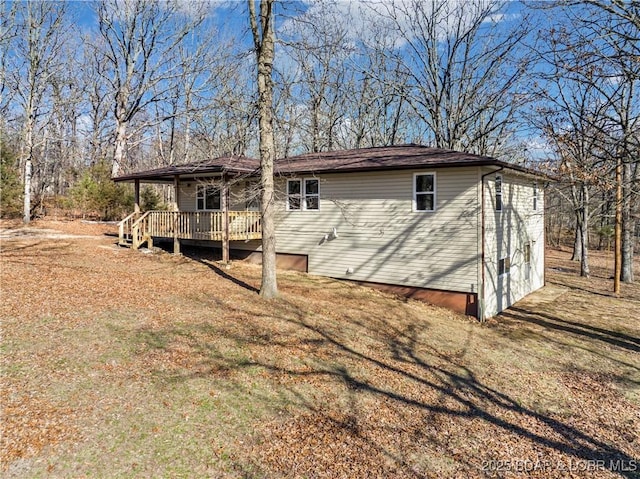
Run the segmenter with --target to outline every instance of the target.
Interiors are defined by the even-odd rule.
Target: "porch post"
[[[179,175],[175,175],[174,178],[174,200],[172,206],[173,211],[179,211],[179,204],[178,200],[180,183],[180,179]]]
[[[138,213],[141,211],[140,204],[140,180],[135,178],[134,183],[134,212]]]
[[[222,176],[221,205],[223,216],[223,225],[222,248],[222,260],[224,264],[229,264],[229,190],[226,176],[224,173]]]
[[[178,200],[180,180],[178,175],[174,175],[174,200],[172,217],[173,242],[174,246],[173,253],[177,255],[180,254],[180,250],[179,225],[179,207]]]

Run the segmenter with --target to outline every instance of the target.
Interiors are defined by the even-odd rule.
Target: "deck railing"
[[[120,242],[126,241],[129,236],[134,248],[138,248],[144,241],[152,241],[153,237],[179,239],[220,241],[224,240],[226,224],[229,240],[248,240],[261,238],[261,219],[260,212],[254,211],[229,211],[227,224],[224,212],[186,212],[164,211],[149,211],[143,214],[138,214],[137,218],[130,215],[120,223]]]

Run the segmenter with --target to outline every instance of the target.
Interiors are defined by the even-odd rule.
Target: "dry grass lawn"
[[[4,478],[69,477],[373,478],[378,477],[640,477],[640,335],[638,325],[639,285],[625,285],[622,299],[612,298],[607,255],[594,255],[593,279],[580,279],[566,252],[549,251],[547,288],[485,324],[431,306],[330,279],[285,272],[279,275],[281,298],[265,302],[256,295],[261,270],[256,266],[235,262],[228,271],[202,253],[178,258],[166,253],[146,254],[115,246],[114,226],[72,222],[38,221],[28,231],[5,221],[2,237],[0,318],[2,322],[0,401],[2,405],[1,472]]]

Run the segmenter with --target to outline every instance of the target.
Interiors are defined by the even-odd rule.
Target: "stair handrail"
[[[143,236],[140,232],[140,225],[147,217],[152,211],[147,211],[139,218],[133,223],[131,227],[132,233],[132,245],[133,249],[138,249],[143,241]]]
[[[139,211],[135,211],[130,214],[118,223],[119,237],[119,243],[123,245],[126,241],[125,237],[127,234],[131,234],[131,227],[130,225],[127,232],[125,232],[125,226],[129,223],[135,221],[135,217],[141,214]]]

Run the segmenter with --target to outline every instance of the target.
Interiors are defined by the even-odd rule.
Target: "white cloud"
[[[496,13],[488,16],[484,21],[484,23],[489,23],[494,24],[516,20],[522,18],[522,14],[514,13],[509,14],[505,13]]]
[[[385,43],[391,47],[400,48],[414,37],[417,23],[435,20],[438,37],[444,39],[462,26],[463,29],[469,28],[479,15],[486,15],[482,23],[493,25],[518,19],[522,16],[517,13],[507,13],[501,10],[506,5],[499,5],[500,9],[496,8],[496,0],[441,0],[433,2],[422,0],[353,0],[315,1],[304,2],[305,11],[291,19],[284,22],[282,32],[303,34],[305,22],[314,23],[314,19],[329,16],[339,25],[346,25],[351,39],[367,42],[375,39],[379,42],[379,31],[383,29],[385,36]]]
[[[529,157],[535,160],[540,160],[548,158],[554,154],[554,152],[548,142],[541,137],[530,137],[526,139],[525,138],[524,143],[525,149]]]

